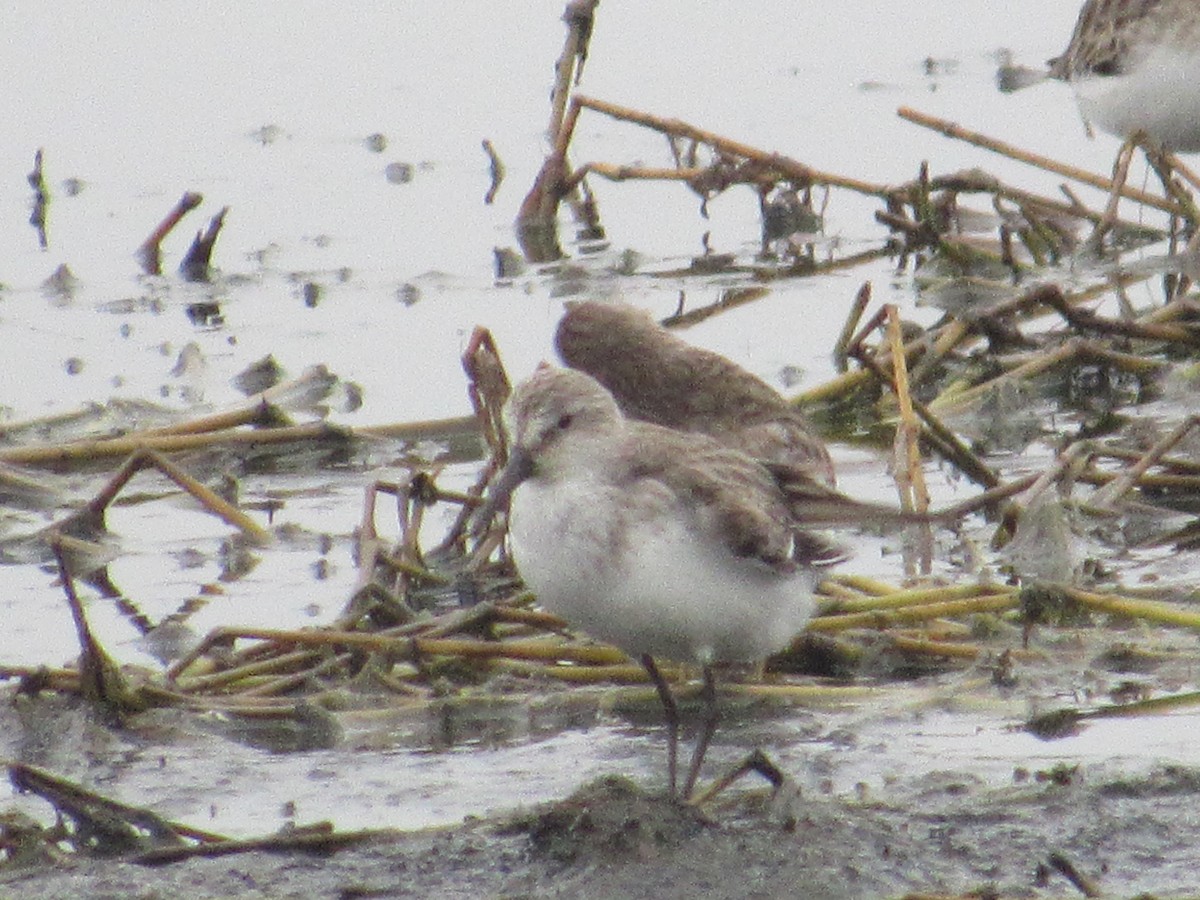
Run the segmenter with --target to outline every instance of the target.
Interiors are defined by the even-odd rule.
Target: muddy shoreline
[[[888,797],[805,797],[767,809],[767,792],[754,786],[734,792],[701,815],[615,777],[594,781],[566,800],[521,813],[418,832],[381,832],[377,840],[327,854],[254,852],[149,867],[128,862],[77,859],[57,867],[0,873],[0,896],[45,900],[64,897],[476,897],[766,897],[853,898],[927,894],[1020,897],[1068,897],[1089,886],[1111,896],[1195,897],[1194,879],[1200,857],[1200,821],[1193,815],[1200,789],[1200,768],[1163,766],[1135,779],[1086,768],[1015,778],[1012,787],[990,789],[968,773],[935,772],[893,787]],[[1074,867],[1080,884],[1072,885],[1062,866]]]

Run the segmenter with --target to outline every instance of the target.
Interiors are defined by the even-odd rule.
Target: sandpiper
[[[558,325],[555,344],[563,363],[589,373],[610,391],[626,416],[674,429],[704,433],[761,461],[796,467],[829,487],[834,483],[833,465],[827,449],[800,412],[768,384],[718,353],[688,344],[656,323],[647,312],[625,304],[589,301],[572,304]]]
[[[660,657],[702,666],[705,716],[681,795],[690,797],[717,721],[713,665],[722,662],[754,662],[782,649],[804,628],[814,611],[813,593],[823,562],[835,558],[817,535],[810,542],[796,542],[797,523],[778,479],[759,461],[704,434],[685,432],[627,418],[607,389],[591,376],[578,370],[544,367],[515,389],[505,410],[510,436],[510,460],[492,486],[483,517],[509,503],[509,531],[513,558],[522,577],[544,606],[592,636],[609,641],[642,661],[666,710],[670,791],[677,796],[676,764],[679,722],[676,700],[654,661]]]
[[[1049,62],[1051,76],[1072,83],[1084,118],[1104,130],[1128,140],[1144,136],[1160,149],[1175,152],[1200,151],[1200,3],[1195,0],[1086,0],[1065,53]]]

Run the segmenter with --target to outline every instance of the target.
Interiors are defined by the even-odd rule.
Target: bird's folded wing
[[[646,479],[659,481],[680,497],[681,504],[692,511],[697,529],[707,531],[738,557],[755,558],[781,572],[795,567],[792,555],[794,521],[770,473],[754,460],[737,451],[727,449],[717,442],[699,434],[678,432],[635,422],[630,431],[624,455],[631,481]]]

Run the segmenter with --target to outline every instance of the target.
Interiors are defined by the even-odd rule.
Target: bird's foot
[[[756,749],[705,789],[689,798],[687,802],[697,807],[709,802],[746,774],[755,772],[770,782],[773,787],[768,809],[768,818],[781,823],[786,829],[794,828],[797,822],[800,797],[799,785],[776,765],[761,749]]]

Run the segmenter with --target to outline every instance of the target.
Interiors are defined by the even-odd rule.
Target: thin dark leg
[[[702,729],[696,744],[684,789],[683,796],[685,800],[691,797],[706,752],[717,725],[718,719],[714,676],[710,666],[704,666],[702,696],[705,706],[705,711]]]
[[[671,797],[677,797],[677,756],[679,721],[678,707],[675,698],[652,658],[649,654],[642,654],[641,662],[655,686],[665,711],[668,746],[668,769]]]
[[[1137,135],[1126,140],[1122,145],[1115,162],[1109,199],[1101,219],[1097,221],[1088,240],[1088,245],[1098,252],[1103,247],[1103,239],[1116,223],[1121,195],[1128,179],[1128,171],[1138,144]]]

